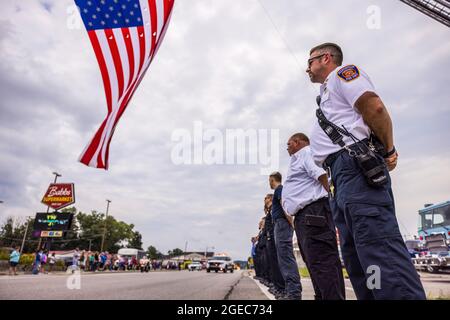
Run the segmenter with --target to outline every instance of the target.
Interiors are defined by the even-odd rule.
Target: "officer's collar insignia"
[[[342,79],[348,82],[349,81],[351,81],[359,77],[360,73],[358,68],[354,65],[347,65],[339,70],[337,73],[338,76]]]

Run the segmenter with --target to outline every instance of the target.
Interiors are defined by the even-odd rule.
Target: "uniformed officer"
[[[256,254],[259,261],[261,282],[266,285],[268,285],[270,281],[268,260],[266,247],[267,245],[267,233],[265,229],[265,217],[262,217],[259,223],[259,227],[258,242],[256,248]]]
[[[311,155],[309,138],[304,133],[296,133],[288,140],[287,149],[291,159],[287,175],[282,192],[282,206],[287,214],[295,217],[295,230],[301,255],[309,271],[315,293],[315,300],[345,300],[345,286],[336,238],[336,231],[329,204],[327,190],[329,189],[327,176],[325,171],[314,163]]]
[[[392,123],[389,115],[367,74],[355,65],[342,66],[343,55],[340,47],[332,43],[325,43],[311,49],[307,72],[312,83],[321,83],[320,92],[320,110],[328,122],[334,124],[334,128],[328,124],[327,131],[317,120],[312,130],[310,147],[315,162],[327,169],[331,179],[331,193],[330,204],[335,222],[339,231],[341,248],[344,262],[356,295],[358,299],[425,299],[425,293],[402,238],[395,215],[394,201],[389,173],[396,166],[398,155],[394,147]],[[375,149],[369,140],[372,132],[385,148],[383,154],[374,153],[369,163],[359,155]],[[336,133],[336,127],[340,128],[341,141],[330,133]],[[380,164],[373,168],[375,163]],[[380,174],[374,177],[374,173]]]
[[[281,297],[285,295],[285,284],[284,279],[281,273],[278,261],[277,252],[275,243],[274,226],[271,210],[272,210],[272,204],[273,194],[267,194],[264,199],[265,223],[265,228],[267,235],[267,243],[266,247],[268,260],[268,268],[269,266],[271,284],[269,286],[269,292],[273,294],[276,298]]]

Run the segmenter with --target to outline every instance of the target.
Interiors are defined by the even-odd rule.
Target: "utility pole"
[[[106,199],[107,205],[105,218],[104,223],[104,227],[102,239],[101,245],[101,249],[100,252],[103,252],[104,243],[106,234],[106,223],[109,209],[109,205],[111,201],[111,200]]]
[[[27,222],[25,231],[22,242],[20,250],[20,254],[21,256],[24,248],[26,237],[28,230],[30,219],[27,219]],[[30,218],[32,217],[28,217],[26,218]]]
[[[185,243],[185,246],[184,255],[186,255],[187,248],[188,242],[187,240]]]
[[[57,178],[62,176],[62,175],[56,172],[56,171],[51,174],[55,175],[54,182],[52,183],[56,183],[57,182]],[[39,239],[37,250],[39,250],[41,247],[42,239],[40,236]],[[47,209],[47,213],[49,212],[50,206],[48,206]]]

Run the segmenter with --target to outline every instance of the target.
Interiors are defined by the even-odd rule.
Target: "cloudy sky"
[[[269,190],[266,176],[261,174],[262,164],[176,164],[171,156],[177,144],[172,138],[181,129],[193,134],[195,120],[206,129],[218,129],[224,136],[229,129],[260,130],[276,130],[279,171],[286,174],[288,159],[284,144],[291,134],[300,130],[308,134],[312,126],[318,86],[310,84],[304,71],[309,50],[314,45],[328,41],[339,43],[343,48],[345,62],[357,64],[369,74],[393,118],[396,144],[400,154],[399,165],[393,173],[393,183],[398,215],[402,232],[407,235],[417,234],[417,210],[425,204],[450,200],[450,103],[448,85],[450,78],[450,29],[397,1],[327,0],[318,1],[266,0],[177,0],[169,29],[161,49],[116,129],[110,151],[110,167],[108,171],[89,168],[76,161],[105,116],[106,106],[100,73],[85,28],[67,27],[73,19],[73,2],[69,0],[2,0],[3,13],[0,21],[0,183],[0,220],[9,216],[24,217],[46,209],[40,202],[55,170],[63,175],[60,182],[74,182],[76,187],[76,207],[81,211],[105,210],[107,198],[112,200],[110,213],[119,219],[134,223],[143,236],[144,246],[153,245],[163,251],[188,244],[188,250],[205,250],[206,246],[214,246],[216,251],[227,251],[235,258],[248,258],[251,236],[257,233],[257,222],[262,215],[263,197]],[[372,28],[378,17],[379,28]],[[243,153],[256,151],[239,150]]]

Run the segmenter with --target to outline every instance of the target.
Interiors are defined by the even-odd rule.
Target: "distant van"
[[[121,257],[126,257],[124,258],[130,259],[133,257],[135,257],[138,262],[145,256],[146,256],[146,252],[143,250],[131,248],[121,248],[123,249],[119,249],[117,254]]]

